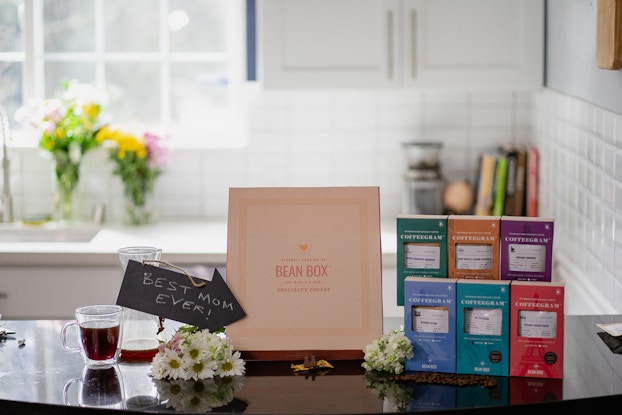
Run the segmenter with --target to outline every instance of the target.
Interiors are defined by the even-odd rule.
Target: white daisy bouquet
[[[151,364],[150,374],[154,379],[193,380],[211,379],[217,377],[226,377],[241,376],[245,374],[245,363],[239,351],[235,351],[231,339],[222,333],[211,332],[207,329],[199,330],[196,326],[184,325],[178,329],[169,342],[160,344],[158,352],[154,357]]]
[[[215,408],[220,408],[227,405],[233,401],[235,393],[241,389],[243,385],[243,376],[233,376],[231,377],[217,377],[210,379],[196,380],[154,380],[160,399],[165,402],[164,405],[177,411],[190,412],[209,412]]]
[[[390,372],[398,375],[404,371],[405,360],[414,356],[411,342],[405,335],[403,325],[399,329],[395,329],[376,340],[372,343],[367,345],[364,350],[364,361],[361,365],[367,370],[371,370],[381,372]]]
[[[392,406],[391,410],[386,412],[408,412],[415,389],[411,382],[398,382],[394,381],[393,376],[385,372],[367,371],[365,374],[364,380],[367,388],[378,397]]]

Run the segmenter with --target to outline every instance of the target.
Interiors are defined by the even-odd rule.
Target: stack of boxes
[[[563,374],[564,284],[551,282],[553,236],[554,220],[546,218],[507,216],[429,215],[399,215],[397,219],[398,257],[398,302],[404,305],[405,333],[412,343],[415,356],[406,362],[405,370],[452,373],[561,379]]]

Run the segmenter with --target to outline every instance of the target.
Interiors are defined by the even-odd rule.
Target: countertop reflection
[[[149,363],[120,363],[114,368],[91,370],[84,367],[80,355],[66,352],[60,346],[59,333],[64,320],[1,321],[2,327],[17,331],[0,343],[0,412],[4,414],[58,414],[88,413],[87,408],[100,408],[93,413],[176,413],[317,414],[359,414],[405,412],[422,413],[444,411],[467,413],[533,413],[570,409],[608,409],[612,402],[622,403],[622,356],[606,344],[596,323],[622,322],[622,316],[565,316],[564,379],[545,379],[510,377],[496,377],[496,386],[446,386],[404,382],[378,385],[366,376],[360,361],[333,361],[334,369],[311,375],[294,375],[287,361],[267,362],[247,361],[247,375],[223,384],[209,381],[198,384],[191,382],[154,382],[148,375]],[[400,324],[395,318],[385,320],[385,331]],[[22,339],[26,340],[21,347],[17,342]],[[184,399],[195,399],[194,403],[185,402]]]

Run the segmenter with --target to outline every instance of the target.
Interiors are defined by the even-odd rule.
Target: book
[[[507,215],[520,216],[525,216],[526,184],[527,154],[526,148],[523,146],[517,146],[516,151],[516,163],[515,182],[514,199],[513,212]]]
[[[539,150],[534,146],[529,146],[527,156],[527,171],[526,194],[526,216],[533,217],[538,216],[538,196],[539,188],[538,190],[539,180]]]
[[[612,336],[617,337],[622,336],[622,323],[614,323],[610,324],[598,323],[595,325],[597,326],[604,331]]]
[[[503,215],[505,203],[506,193],[507,167],[507,158],[505,154],[499,153],[496,158],[495,174],[494,178],[493,203],[491,213],[494,216],[499,216]]]
[[[227,229],[227,249],[226,282],[246,312],[247,316],[227,326],[226,331],[244,358],[250,360],[301,360],[306,356],[315,355],[317,359],[336,360],[362,359],[364,347],[383,335],[382,281],[380,230],[379,187],[359,187],[231,188],[229,192],[229,211]]]
[[[505,189],[505,196],[503,212],[499,214],[513,215],[514,213],[516,198],[516,182],[517,154],[517,150],[515,146],[511,144],[505,144],[500,147],[500,151],[505,155],[507,162],[506,184]]]
[[[522,280],[551,282],[552,278],[553,247],[554,237],[554,218],[502,216],[500,230],[500,280]]]
[[[512,280],[510,287],[510,353],[509,370],[510,376],[563,379],[564,351],[564,284],[535,281],[524,281]]]
[[[509,364],[509,349],[510,281],[490,280],[475,280],[459,279],[457,283],[457,291],[456,298],[457,310],[456,314],[457,328],[456,340],[457,346],[457,359],[456,372],[460,374],[492,375],[497,376],[508,376]]]
[[[448,215],[448,236],[447,240],[448,260],[448,278],[488,279],[499,280],[499,251],[500,247],[499,240],[500,216]]]
[[[404,279],[409,276],[432,277],[447,278],[447,215],[415,215],[401,214],[396,217],[397,241],[397,306],[404,306]]]
[[[492,211],[494,188],[493,189],[496,164],[496,154],[489,152],[485,152],[480,155],[479,162],[477,189],[477,194],[474,211],[475,215],[490,215]]]
[[[456,363],[456,279],[416,277],[407,277],[404,282],[404,334],[412,342],[414,356],[405,361],[405,371],[416,371],[455,373]]]

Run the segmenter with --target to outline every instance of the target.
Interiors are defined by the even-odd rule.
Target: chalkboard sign
[[[127,266],[116,304],[155,315],[195,326],[201,329],[207,329],[215,331],[246,316],[244,311],[216,268],[211,281],[180,273],[165,268],[130,260]],[[193,280],[202,286],[194,285]]]

